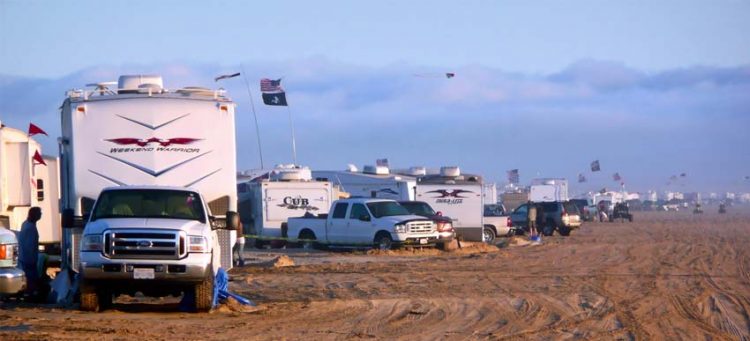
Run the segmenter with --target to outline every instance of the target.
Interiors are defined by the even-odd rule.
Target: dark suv
[[[543,202],[531,203],[537,206],[537,215],[542,214],[543,216],[537,218],[538,224],[537,228],[544,236],[551,236],[556,229],[560,235],[567,236],[571,233],[572,229],[580,227],[581,223],[580,213],[576,205],[569,201],[563,202]],[[511,219],[513,226],[516,227],[516,231],[521,231],[528,232],[527,215],[528,217],[528,204],[523,204],[512,212]]]

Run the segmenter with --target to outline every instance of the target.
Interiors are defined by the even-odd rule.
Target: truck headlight
[[[204,253],[209,251],[207,239],[202,236],[188,236],[188,252],[199,253]]]
[[[394,227],[394,232],[397,233],[406,233],[407,231],[407,226],[404,224],[396,224]]]
[[[81,251],[90,251],[103,252],[103,235],[84,235],[81,244]]]

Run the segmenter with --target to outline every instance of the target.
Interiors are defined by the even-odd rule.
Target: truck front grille
[[[435,227],[433,223],[430,221],[419,221],[415,222],[411,222],[407,223],[408,228],[410,233],[431,233],[435,231]]]
[[[105,232],[104,249],[105,255],[111,258],[124,259],[179,259],[186,255],[185,235],[178,231],[150,230],[118,230]]]

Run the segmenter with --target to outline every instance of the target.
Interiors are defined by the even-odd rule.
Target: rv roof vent
[[[460,170],[458,166],[444,166],[446,167],[441,167],[440,171],[440,175],[444,177],[457,177],[461,175]]]
[[[310,169],[306,167],[302,168],[279,168],[274,170],[271,174],[271,179],[278,181],[311,181],[312,177]]]
[[[354,165],[352,164],[348,164],[347,167],[346,171],[349,172],[358,172],[358,168]]]
[[[363,173],[369,174],[380,175],[386,175],[390,174],[388,167],[382,166],[377,166],[367,165],[363,167]]]
[[[426,168],[421,166],[416,166],[414,167],[410,167],[408,171],[408,175],[415,176],[423,176],[427,174]]]
[[[163,89],[163,81],[161,76],[155,75],[124,75],[119,77],[118,82],[118,93],[133,93],[138,92],[142,85],[147,85],[152,88],[152,92],[155,89]]]
[[[548,180],[544,180],[543,183],[545,185],[555,185],[555,180],[551,179],[546,179]]]

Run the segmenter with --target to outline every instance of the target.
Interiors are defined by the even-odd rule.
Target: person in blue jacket
[[[27,218],[22,225],[21,229],[18,235],[19,250],[18,261],[19,268],[24,271],[27,281],[27,293],[34,294],[38,289],[40,276],[38,272],[38,259],[39,253],[38,249],[39,243],[39,236],[36,224],[41,218],[42,214],[41,208],[37,207],[31,207],[28,213]]]

